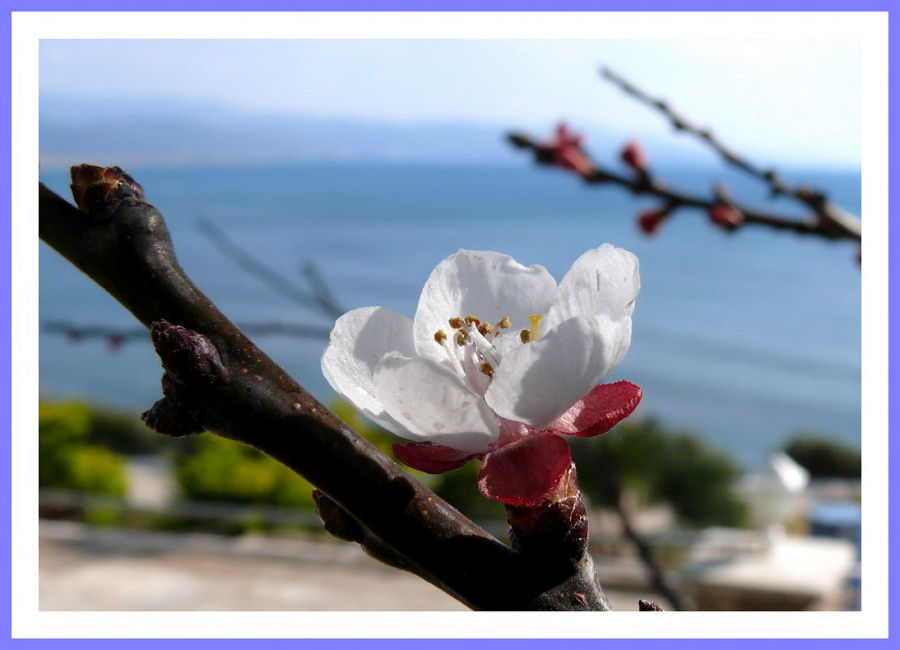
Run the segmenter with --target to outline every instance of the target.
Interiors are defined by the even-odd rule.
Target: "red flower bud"
[[[549,162],[554,165],[573,170],[584,177],[594,172],[594,166],[581,148],[583,135],[570,132],[565,122],[560,122],[556,129],[554,138],[544,143],[543,148],[549,153]]]
[[[716,225],[730,231],[742,225],[744,221],[744,215],[735,207],[723,203],[719,203],[714,205],[709,209],[708,214],[711,221]]]
[[[641,231],[648,236],[656,234],[659,228],[669,215],[671,210],[663,208],[644,212],[639,215],[638,220],[638,226]]]
[[[647,157],[645,152],[641,145],[635,141],[629,141],[621,153],[621,159],[631,168],[639,172],[645,172],[647,165]]]

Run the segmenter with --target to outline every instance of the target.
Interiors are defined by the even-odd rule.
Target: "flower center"
[[[504,316],[494,324],[470,315],[465,317],[454,317],[447,320],[454,333],[449,335],[443,330],[436,331],[433,338],[445,351],[452,367],[461,378],[465,380],[476,393],[483,396],[495,372],[502,360],[502,356],[494,342],[501,334],[506,335],[506,330],[513,331],[510,317]],[[540,333],[541,314],[529,315],[530,327],[519,332],[519,339],[523,344],[537,339]]]

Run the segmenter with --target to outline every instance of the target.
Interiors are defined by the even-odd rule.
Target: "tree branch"
[[[147,341],[147,329],[138,327],[117,328],[95,323],[82,324],[64,320],[47,320],[42,323],[42,332],[64,336],[75,342],[94,339],[105,339],[111,346],[117,347],[134,341]],[[269,336],[286,336],[301,339],[313,339],[328,340],[331,328],[324,326],[274,322],[239,323],[238,327],[245,333],[256,337]]]
[[[681,207],[691,207],[709,211],[720,205],[727,205],[736,209],[742,216],[741,224],[754,224],[804,235],[816,235],[831,239],[849,239],[859,241],[862,233],[848,229],[835,229],[817,217],[809,219],[798,219],[772,213],[754,210],[726,198],[718,190],[711,199],[670,189],[661,181],[655,178],[648,172],[626,176],[600,166],[585,156],[585,160],[589,166],[580,171],[561,164],[557,161],[552,147],[537,142],[527,135],[519,132],[508,133],[508,139],[515,147],[530,150],[539,164],[560,166],[578,175],[588,184],[613,184],[629,190],[632,194],[653,196],[662,199],[669,213]]]
[[[215,224],[207,219],[199,219],[198,229],[227,257],[245,271],[261,280],[266,285],[304,307],[315,306],[333,321],[346,311],[339,304],[327,285],[315,264],[311,261],[306,261],[301,270],[310,285],[311,291],[301,287],[267,266],[250,253],[235,243]]]
[[[697,127],[682,115],[678,113],[662,98],[654,98],[608,67],[602,67],[601,76],[617,86],[628,95],[663,114],[675,130],[690,134],[703,142],[719,154],[725,162],[758,179],[767,184],[773,197],[781,195],[792,197],[809,209],[823,221],[822,229],[827,232],[833,232],[832,238],[840,238],[861,239],[861,225],[858,218],[845,212],[829,201],[824,193],[800,186],[791,186],[782,179],[775,169],[759,167],[720,141],[710,129]]]
[[[474,609],[512,610],[549,609],[609,609],[587,553],[575,567],[539,563],[498,542],[409,475],[320,404],[260,350],[211,303],[179,266],[163,217],[145,201],[141,187],[120,168],[73,167],[73,192],[80,211],[40,184],[40,238],[98,283],[150,330],[164,366],[163,397],[144,417],[159,432],[182,435],[203,429],[260,449],[307,479],[356,526],[360,543],[378,557],[389,557]]]

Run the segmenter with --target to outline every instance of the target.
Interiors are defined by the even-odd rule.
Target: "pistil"
[[[531,324],[529,340],[534,341],[538,339],[540,331],[540,326],[542,318],[542,314],[534,314],[529,316],[529,320]]]

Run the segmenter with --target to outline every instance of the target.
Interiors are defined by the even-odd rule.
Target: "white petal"
[[[528,316],[535,313],[545,314],[556,297],[556,282],[546,269],[540,265],[523,266],[510,257],[496,252],[462,250],[440,262],[430,275],[421,293],[414,321],[414,335],[418,353],[438,361],[444,359],[444,354],[433,338],[437,330],[449,331],[448,318],[472,316],[495,323],[505,316],[510,318],[513,328],[525,329],[529,327]]]
[[[414,354],[412,335],[412,322],[409,318],[380,307],[365,307],[348,312],[337,320],[331,333],[330,342],[323,355],[321,363],[323,374],[334,390],[377,423],[400,436],[406,429],[388,416],[375,394],[373,376],[378,362],[388,353],[394,351],[407,355]]]
[[[628,251],[605,243],[598,248],[588,251],[579,257],[560,283],[556,301],[547,316],[546,327],[550,329],[572,317],[586,318],[599,314],[603,314],[614,320],[630,317],[634,309],[634,303],[640,288],[639,266],[637,257]]]
[[[376,367],[374,377],[376,396],[392,418],[404,426],[409,433],[401,435],[413,441],[438,443],[460,450],[477,452],[484,451],[499,437],[499,427],[495,416],[480,397],[471,392],[454,373],[443,366],[419,357],[407,357],[394,353],[385,357]]]
[[[538,340],[523,345],[505,357],[485,395],[486,402],[497,414],[505,418],[529,424],[540,430],[601,382],[608,372],[624,356],[623,341],[630,340],[630,319],[613,320],[601,315],[589,321],[577,318],[569,319]]]

